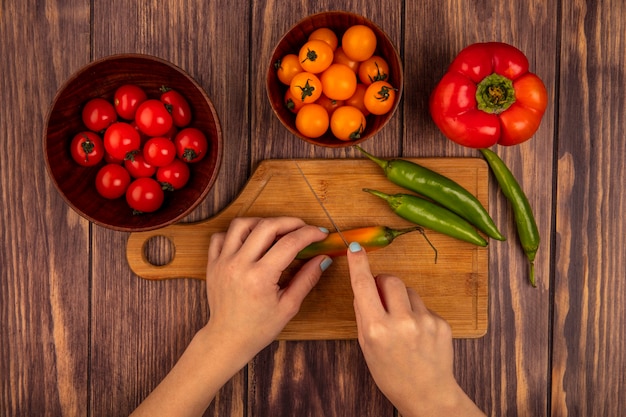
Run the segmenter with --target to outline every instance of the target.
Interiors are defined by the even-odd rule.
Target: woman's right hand
[[[447,322],[427,309],[417,292],[405,286],[402,280],[392,275],[373,276],[366,252],[357,244],[351,244],[347,254],[358,330],[358,339],[369,369],[378,387],[398,409],[404,417],[419,416],[447,416],[452,415],[485,416],[460,388],[453,374],[453,351],[451,329]]]

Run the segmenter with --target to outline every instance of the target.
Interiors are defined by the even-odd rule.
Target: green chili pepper
[[[501,234],[487,211],[477,198],[462,186],[449,178],[413,162],[401,159],[395,159],[387,160],[375,157],[358,146],[356,148],[381,167],[389,180],[399,186],[427,197],[467,220],[490,237],[502,241],[507,240]]]
[[[540,237],[532,209],[525,194],[514,176],[502,160],[492,151],[488,149],[479,149],[490,166],[492,171],[504,194],[511,204],[513,211],[518,233],[518,237],[524,251],[529,261],[529,280],[532,286],[536,286],[534,270],[534,261],[540,242]]]
[[[342,231],[344,238],[350,242],[358,242],[367,250],[371,251],[385,247],[392,243],[398,236],[414,231],[419,230],[423,235],[423,228],[419,226],[401,229],[394,229],[384,226],[373,226]],[[318,255],[323,254],[333,257],[346,255],[346,244],[339,233],[333,232],[328,235],[324,240],[310,244],[298,253],[295,259],[308,259]]]
[[[417,224],[458,239],[483,247],[487,246],[487,242],[476,230],[469,222],[447,209],[437,205],[429,201],[416,196],[401,193],[393,195],[386,194],[382,192],[365,188],[363,190],[383,199],[387,202],[394,212],[405,219]]]

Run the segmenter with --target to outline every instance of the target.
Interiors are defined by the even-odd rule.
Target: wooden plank
[[[511,169],[527,194],[535,213],[543,241],[536,261],[538,288],[534,289],[527,284],[527,262],[518,244],[510,207],[493,180],[490,191],[490,213],[509,241],[490,247],[490,300],[489,333],[482,339],[455,341],[455,373],[460,384],[488,415],[522,415],[545,416],[548,408],[549,383],[544,372],[549,367],[550,279],[551,268],[553,155],[554,117],[557,102],[556,97],[558,18],[556,1],[503,2],[471,3],[451,0],[441,3],[432,1],[406,3],[405,58],[405,79],[413,81],[413,95],[406,87],[404,100],[405,128],[403,150],[404,156],[479,156],[475,150],[464,148],[444,138],[429,117],[428,97],[453,59],[462,48],[475,42],[502,41],[518,47],[528,56],[531,70],[542,78],[549,92],[550,103],[538,132],[530,141],[512,148],[493,147]]]
[[[248,415],[258,417],[277,417],[294,415],[293,410],[299,410],[299,415],[353,416],[393,416],[393,409],[375,386],[364,363],[353,363],[350,359],[361,355],[358,342],[306,341],[302,342],[277,342],[285,352],[287,360],[281,369],[273,368],[272,349],[265,349],[255,360],[249,374],[249,383],[252,390],[249,399]],[[374,21],[400,48],[403,31],[404,1],[394,0],[382,2],[367,2],[343,0],[321,0],[314,2],[299,3],[297,8],[264,0],[252,2],[251,37],[251,67],[252,80],[265,80],[267,64],[275,44],[289,28],[307,15],[328,10],[341,10],[360,14]],[[277,158],[335,158],[358,157],[358,151],[348,148],[331,150],[307,144],[292,135],[284,128],[273,114],[266,95],[264,81],[251,83],[251,129],[252,135],[250,165],[255,167],[261,160]],[[369,151],[382,156],[399,155],[402,130],[402,113],[398,112],[386,127],[374,138],[367,142]],[[332,375],[324,374],[321,364],[334,370]],[[296,371],[291,365],[295,363],[304,365]],[[343,367],[342,363],[351,363],[352,367]],[[342,349],[335,348],[337,343],[341,343]]]
[[[69,1],[62,7],[58,4],[48,4],[45,8],[36,8],[28,2],[3,2],[0,11],[0,96],[3,104],[0,108],[0,210],[2,221],[0,229],[0,374],[0,415],[56,415],[73,416],[86,415],[89,300],[89,260],[75,249],[89,246],[89,224],[67,207],[48,179],[43,159],[42,138],[46,110],[64,79],[89,59],[88,45],[81,33],[89,34],[89,1]]]
[[[626,268],[624,260],[626,244],[624,233],[626,226],[623,214],[626,203],[624,189],[626,145],[624,139],[624,123],[626,119],[626,99],[624,94],[626,59],[626,6],[623,1],[586,2],[581,0],[562,3],[561,85],[559,99],[561,105],[558,121],[558,188],[556,198],[555,292],[551,413],[556,417],[580,415],[623,415],[622,398],[625,391],[626,345],[623,335],[626,330]]]
[[[232,218],[243,216],[265,217],[278,216],[297,216],[312,224],[333,227],[316,198],[320,198],[340,230],[371,226],[386,226],[397,229],[415,226],[394,213],[384,201],[361,190],[365,186],[392,194],[407,191],[390,183],[377,165],[368,160],[272,160],[261,163],[237,198],[223,211],[216,216],[196,223],[170,226],[159,230],[131,234],[127,246],[127,257],[132,270],[140,276],[148,279],[191,278],[204,279],[209,239],[213,233],[225,231]],[[428,238],[438,250],[438,258],[435,264],[435,254],[424,237],[418,233],[404,235],[388,247],[369,253],[373,271],[383,271],[403,277],[408,285],[417,289],[428,307],[450,322],[454,337],[480,337],[487,329],[488,249],[426,230]],[[344,257],[338,257],[323,279],[304,301],[299,312],[284,329],[279,339],[295,340],[356,338],[356,326],[352,303],[353,295],[349,284],[347,264]],[[451,178],[471,191],[487,205],[488,167],[484,161],[474,158],[413,159],[413,161]],[[154,236],[163,236],[171,241],[174,255],[168,264],[155,266],[146,258],[143,248]],[[286,281],[303,261],[296,261],[284,272]],[[315,190],[316,196],[311,192],[302,174]]]
[[[224,156],[220,175],[214,188],[206,199],[185,221],[200,220],[226,206],[247,179],[248,98],[248,72],[249,2],[212,1],[208,2],[181,1],[156,3],[150,2],[120,1],[116,2],[95,2],[93,6],[93,58],[124,52],[136,52],[156,55],[177,65],[189,73],[204,88],[216,107],[224,134]],[[206,323],[208,316],[204,283],[184,280],[166,285],[157,285],[136,278],[126,264],[124,251],[127,235],[96,227],[94,231],[93,248],[94,281],[92,290],[93,308],[91,366],[92,384],[90,388],[91,415],[125,415],[134,409],[172,367],[197,330]],[[245,412],[246,390],[245,371],[235,376],[224,388],[206,412],[207,416],[243,416]],[[151,249],[154,256],[166,256],[166,248],[156,243]]]

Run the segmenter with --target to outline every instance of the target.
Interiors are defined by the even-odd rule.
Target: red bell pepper
[[[459,53],[433,92],[430,99],[430,112],[435,123],[446,137],[464,146],[475,148],[486,148],[496,144],[508,146],[519,144],[531,138],[537,130],[546,108],[548,98],[546,89],[540,78],[529,71],[529,63],[527,57],[518,49],[508,44],[497,42],[471,44]]]

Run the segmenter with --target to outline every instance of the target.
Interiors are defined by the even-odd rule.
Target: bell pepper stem
[[[477,108],[489,114],[500,114],[509,108],[516,100],[515,91],[512,80],[499,74],[493,73],[482,80],[477,86],[476,94]]]

